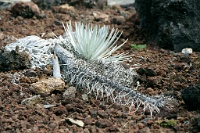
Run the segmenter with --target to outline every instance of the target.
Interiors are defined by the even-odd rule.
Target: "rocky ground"
[[[133,7],[122,8],[118,6],[99,8],[87,8],[83,6],[56,6],[50,9],[44,9],[27,18],[21,17],[25,14],[17,14],[13,10],[5,9],[0,10],[0,46],[2,47],[12,42],[16,42],[16,39],[30,35],[36,35],[45,38],[50,38],[54,37],[54,33],[59,36],[65,32],[61,23],[71,20],[72,22],[79,21],[101,25],[108,25],[124,32],[118,43],[125,41],[128,37],[128,41],[119,52],[123,52],[127,53],[132,57],[126,65],[133,68],[138,72],[140,76],[139,80],[142,86],[137,90],[144,94],[149,95],[163,94],[173,96],[174,100],[174,107],[168,108],[164,106],[159,114],[155,114],[151,120],[148,112],[144,113],[141,107],[135,114],[133,111],[129,112],[129,107],[117,105],[99,99],[95,99],[92,95],[82,95],[83,92],[75,91],[71,97],[63,97],[64,91],[73,87],[69,85],[65,85],[65,90],[57,91],[50,92],[52,94],[39,96],[29,87],[34,83],[43,79],[50,78],[52,75],[51,67],[44,70],[38,68],[34,69],[12,70],[4,72],[0,72],[0,132],[4,133],[15,132],[64,132],[82,132],[86,133],[105,132],[143,132],[147,133],[152,132],[158,133],[163,132],[200,132],[200,110],[188,110],[181,97],[181,90],[189,86],[200,83],[199,79],[200,67],[200,52],[194,52],[190,55],[185,55],[162,49],[156,46],[156,43],[147,43],[147,39],[150,35],[139,27],[139,18]],[[131,44],[143,44],[147,44],[146,48],[141,50],[137,50],[131,47]],[[34,96],[36,100],[28,104],[23,100]]]

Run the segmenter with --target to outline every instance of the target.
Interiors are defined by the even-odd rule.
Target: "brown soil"
[[[93,96],[89,95],[89,101],[84,101],[80,92],[76,92],[75,98],[62,99],[63,92],[55,91],[47,96],[41,96],[41,100],[32,106],[26,106],[21,104],[22,100],[35,95],[30,89],[30,85],[36,82],[41,78],[51,77],[51,71],[44,71],[39,69],[15,70],[0,73],[0,132],[10,133],[11,132],[42,132],[72,132],[82,132],[86,133],[105,132],[146,132],[144,133],[153,132],[157,133],[164,132],[200,132],[199,123],[200,111],[188,111],[181,97],[181,90],[191,85],[199,83],[200,63],[200,52],[195,52],[188,56],[184,56],[180,53],[176,53],[156,47],[156,44],[152,45],[147,44],[147,48],[139,51],[131,48],[131,44],[136,43],[145,43],[148,34],[139,28],[139,20],[136,14],[133,13],[132,10],[122,9],[120,7],[108,8],[102,10],[98,9],[79,8],[75,8],[75,12],[53,12],[53,10],[42,10],[46,17],[42,18],[35,17],[31,18],[24,18],[20,16],[13,17],[9,10],[0,10],[0,47],[15,41],[15,38],[19,38],[31,35],[41,36],[44,33],[46,33],[45,38],[52,37],[50,33],[53,32],[57,35],[63,34],[64,32],[61,22],[70,21],[78,21],[89,22],[93,24],[106,25],[117,28],[124,32],[122,37],[119,42],[129,39],[127,43],[120,51],[130,54],[132,58],[127,65],[136,69],[143,68],[148,68],[152,70],[154,74],[150,76],[141,75],[140,79],[141,83],[140,92],[148,95],[165,94],[172,95],[176,101],[174,108],[169,109],[164,106],[159,114],[154,114],[153,118],[149,120],[149,113],[143,113],[142,108],[135,113],[128,113],[128,106],[121,106],[95,99]],[[108,14],[111,18],[124,12],[130,15],[123,24],[116,25],[111,22],[105,22],[102,20],[95,20],[92,13],[97,11]],[[76,120],[82,120],[85,124],[83,128],[69,122],[68,118],[72,118]],[[44,109],[43,105],[53,104],[57,106]]]

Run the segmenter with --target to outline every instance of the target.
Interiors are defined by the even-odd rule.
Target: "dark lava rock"
[[[86,125],[91,125],[93,123],[93,119],[91,118],[86,118],[85,117],[84,122]]]
[[[120,25],[124,23],[126,20],[124,16],[114,16],[112,20],[113,23],[116,24]]]
[[[101,117],[104,118],[108,118],[109,117],[108,113],[103,110],[98,110],[97,114]]]
[[[198,117],[194,117],[191,123],[192,123],[193,127],[194,127],[193,132],[200,132],[200,116],[196,116]]]
[[[149,68],[139,68],[137,71],[137,73],[141,75],[152,76],[156,76],[157,75],[155,71]]]
[[[52,7],[52,6],[56,6],[61,4],[61,0],[31,0],[38,5],[41,9],[48,9]]]
[[[62,0],[63,3],[66,3],[74,6],[79,5],[77,6],[81,5],[84,6],[88,8],[92,8],[96,7],[103,8],[106,6],[107,6],[107,0]]]
[[[118,127],[114,126],[110,127],[107,129],[109,132],[118,132],[119,131]]]
[[[96,122],[96,126],[101,128],[110,127],[114,124],[109,120],[105,119],[101,119]]]
[[[16,3],[12,8],[11,11],[13,15],[13,16],[18,17],[16,16],[21,16],[25,18],[32,18],[34,16],[39,16],[40,14],[40,10],[37,5],[32,2],[20,2]]]
[[[140,23],[141,27],[145,29],[154,35],[154,39],[158,42],[159,46],[176,51],[180,51],[184,48],[188,48],[187,47],[191,48],[195,51],[200,51],[200,33],[199,35],[200,28],[200,24],[199,26],[200,20],[200,1],[198,0],[136,0],[135,2],[136,6],[136,10],[138,11],[140,18]]]
[[[97,111],[92,110],[88,111],[90,112],[91,117],[96,118],[97,116]]]
[[[5,51],[4,49],[0,49],[0,71],[4,71],[15,70],[21,69],[30,68],[31,64],[30,63],[30,59],[29,55],[25,52],[20,52],[13,50],[10,52]]]
[[[192,86],[187,88],[183,90],[182,90],[181,94],[183,99],[185,103],[188,107],[188,109],[193,110],[200,109],[200,84],[198,85]]]
[[[68,115],[68,111],[67,110],[64,106],[60,105],[57,107],[53,107],[49,109],[54,112],[54,114],[58,115],[56,116],[61,116],[63,114]]]
[[[0,9],[6,9],[10,10],[13,5],[18,2],[31,2],[31,0],[0,0]]]

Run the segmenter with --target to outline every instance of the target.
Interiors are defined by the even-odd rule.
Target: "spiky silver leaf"
[[[74,32],[72,26],[71,22],[70,22],[66,24],[67,27],[63,26],[65,27],[66,34],[69,36],[69,40],[75,51],[77,51],[80,55],[88,60],[99,60],[105,62],[121,62],[127,59],[129,57],[123,54],[119,54],[111,55],[122,46],[124,45],[126,41],[120,45],[118,47],[116,44],[117,41],[120,37],[122,33],[121,31],[121,33],[116,29],[113,28],[110,32],[109,29],[109,27],[104,25],[104,26],[100,28],[100,27],[96,25],[97,26],[91,27],[93,26],[89,24],[85,25],[83,23],[79,22],[75,23],[75,28]]]

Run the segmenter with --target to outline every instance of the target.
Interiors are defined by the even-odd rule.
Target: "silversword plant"
[[[102,98],[106,97],[115,103],[122,105],[130,105],[130,110],[134,105],[136,108],[135,112],[142,105],[145,112],[148,108],[152,116],[153,111],[160,112],[159,107],[165,106],[165,97],[162,96],[148,97],[140,93],[135,91],[134,86],[137,81],[137,73],[129,69],[125,68],[119,63],[127,59],[128,56],[121,54],[112,54],[124,44],[124,43],[118,46],[117,47],[116,42],[119,38],[121,34],[118,30],[112,29],[110,32],[108,27],[104,25],[101,29],[97,26],[93,27],[90,25],[85,25],[79,22],[75,24],[75,30],[74,32],[70,21],[65,28],[67,41],[63,43],[56,43],[55,48],[55,52],[59,58],[61,62],[66,64],[62,66],[62,75],[66,81],[81,88],[87,88],[89,93],[95,94],[97,98],[101,97]]]
[[[128,59],[128,56],[124,54],[115,54],[116,50],[118,50],[124,43],[120,45],[116,45],[117,40],[119,39],[122,33],[113,28],[110,32],[108,26],[99,27],[97,26],[91,27],[93,26],[89,24],[85,25],[79,22],[75,24],[75,29],[73,32],[71,21],[64,26],[66,34],[55,39],[51,39],[45,40],[35,36],[30,36],[20,39],[16,43],[12,43],[6,46],[6,49],[9,51],[14,50],[17,45],[20,52],[24,50],[30,54],[32,67],[42,67],[48,64],[53,64],[54,70],[54,74],[57,78],[62,77],[66,82],[76,86],[79,88],[88,90],[88,94],[89,93],[95,94],[96,98],[101,98],[105,99],[110,100],[115,103],[122,105],[129,105],[130,109],[134,106],[136,112],[141,105],[144,111],[148,109],[152,115],[154,111],[158,112],[161,110],[159,108],[166,105],[169,101],[166,97],[160,96],[156,96],[148,97],[136,91],[139,84],[137,84],[137,73],[130,69],[124,68],[120,63]],[[51,52],[53,51],[56,53],[57,57]],[[60,73],[60,64],[61,66],[61,76]],[[51,61],[51,57],[53,57],[53,61]]]

